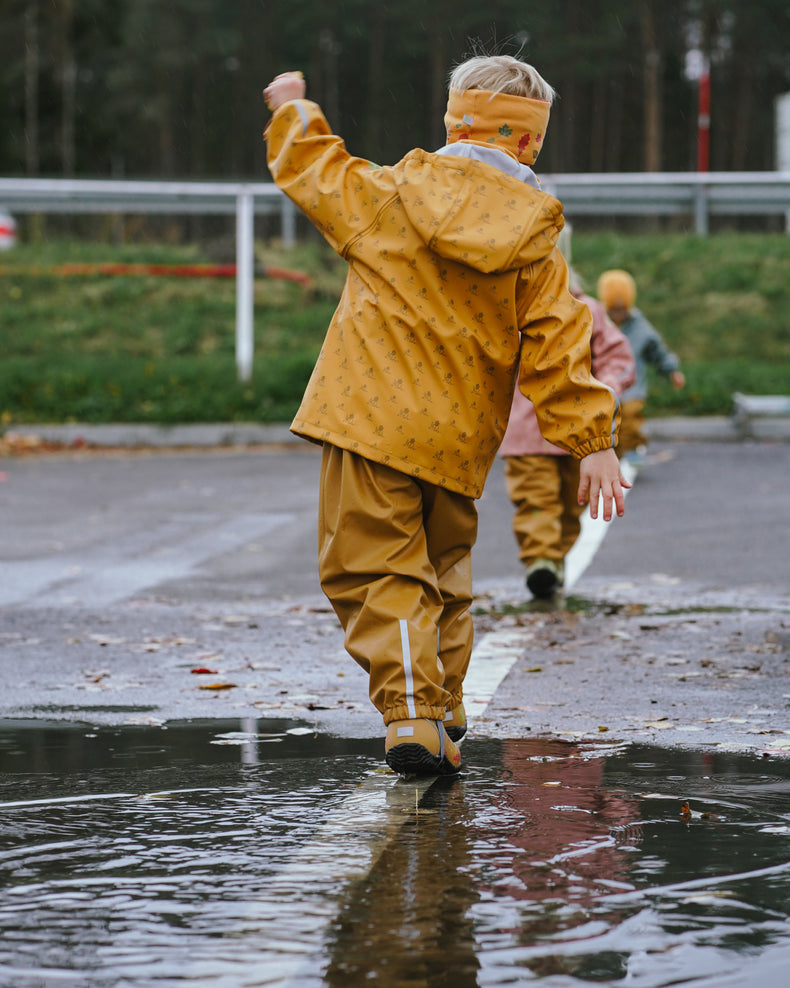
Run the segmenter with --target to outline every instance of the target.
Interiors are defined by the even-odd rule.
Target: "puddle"
[[[62,985],[143,987],[181,984],[330,986],[385,985],[465,986],[626,984],[630,986],[785,984],[790,954],[790,763],[719,752],[571,744],[545,740],[468,740],[463,749],[468,767],[459,779],[405,784],[381,768],[381,739],[341,739],[318,735],[308,723],[253,720],[112,728],[37,722],[0,723],[0,984],[17,988]]]

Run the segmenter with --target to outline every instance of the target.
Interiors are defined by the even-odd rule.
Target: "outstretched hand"
[[[280,74],[273,79],[262,92],[268,108],[273,112],[286,102],[291,100],[305,98],[306,86],[303,75],[299,70]]]
[[[598,516],[599,497],[603,494],[603,517],[606,522],[612,519],[612,506],[614,502],[618,517],[624,516],[624,491],[632,486],[621,472],[619,462],[614,450],[610,448],[587,455],[580,461],[580,482],[578,490],[578,503],[584,505],[589,500],[591,518],[595,520]]]

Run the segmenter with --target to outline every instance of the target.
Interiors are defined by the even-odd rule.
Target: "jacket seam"
[[[376,213],[373,219],[365,228],[354,235],[343,248],[340,256],[346,259],[358,242],[374,229],[378,223],[383,212],[399,197],[396,189],[385,201],[380,207]]]

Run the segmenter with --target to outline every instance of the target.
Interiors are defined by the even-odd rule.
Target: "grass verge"
[[[235,366],[235,280],[89,274],[65,276],[52,270],[69,263],[191,264],[213,260],[201,248],[155,245],[110,246],[97,243],[53,242],[20,246],[0,256],[0,297],[3,311],[2,356],[0,363],[0,414],[5,425],[64,422],[119,422],[176,423],[223,421],[287,422],[293,417],[342,287],[345,264],[327,248],[313,241],[288,252],[271,246],[258,248],[258,263],[304,272],[312,277],[309,287],[274,278],[258,277],[255,288],[255,355],[252,380],[239,383]],[[629,269],[638,283],[638,304],[681,358],[688,384],[681,393],[654,379],[647,414],[728,414],[733,392],[790,394],[790,294],[786,289],[786,273],[790,268],[790,236],[722,233],[705,238],[683,235],[577,234],[573,235],[573,262],[592,293],[599,273],[610,266]]]

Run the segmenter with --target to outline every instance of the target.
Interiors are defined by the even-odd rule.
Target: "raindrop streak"
[[[182,984],[332,986],[417,984],[458,988],[533,983],[560,986],[625,982],[639,988],[686,984],[719,986],[784,984],[790,959],[790,764],[728,753],[535,739],[506,741],[470,738],[464,746],[466,769],[459,778],[405,783],[381,767],[382,739],[339,739],[291,721],[244,720],[114,728],[29,722],[0,724],[0,984],[22,988],[51,984],[148,988]]]

